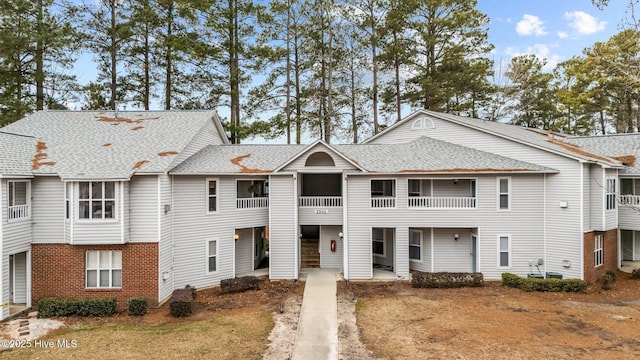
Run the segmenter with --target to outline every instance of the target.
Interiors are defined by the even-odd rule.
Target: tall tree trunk
[[[291,144],[291,110],[290,112],[291,104],[291,43],[290,45],[291,38],[290,34],[291,28],[291,1],[289,0],[287,3],[287,13],[286,36],[286,80],[285,89],[286,93],[285,106],[286,126],[287,144]]]
[[[396,107],[397,117],[396,121],[401,121],[401,104],[400,81],[400,66],[399,55],[396,50],[393,56],[394,67],[395,75],[394,73],[395,80],[394,78],[395,84],[395,89],[396,95],[395,93]],[[395,29],[393,32],[394,44],[397,44],[398,39],[397,38],[397,32]]]
[[[38,0],[37,3],[37,33],[35,58],[36,72],[35,70],[36,93],[36,110],[44,110],[44,57],[43,50],[44,52],[43,40],[44,34],[43,17],[44,7],[43,0]]]
[[[300,75],[301,70],[299,50],[299,35],[297,27],[294,34],[294,71],[295,91],[296,113],[296,144],[301,144],[302,118],[302,110],[301,87],[301,82]]]
[[[373,1],[369,1],[369,12],[371,31],[371,36],[372,60],[372,75],[373,87],[372,91],[373,111],[373,118],[374,134],[377,134],[379,131],[378,108],[378,76],[377,72],[378,68],[377,59],[377,38],[375,24],[375,20],[374,5]]]
[[[165,65],[165,110],[171,110],[172,94],[172,90],[173,86],[172,82],[173,54],[173,38],[174,4],[173,0],[166,2],[167,6],[167,21],[166,23],[167,27],[166,42]]]
[[[110,34],[111,41],[110,45],[111,75],[110,91],[111,93],[110,97],[109,104],[110,109],[115,110],[116,108],[116,93],[117,89],[116,85],[117,81],[117,67],[116,63],[117,55],[117,39],[116,16],[116,0],[110,0],[111,23]]]

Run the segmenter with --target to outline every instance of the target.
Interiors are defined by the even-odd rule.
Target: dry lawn
[[[304,284],[291,282],[272,282],[266,281],[261,283],[261,290],[237,294],[220,295],[219,287],[199,292],[194,305],[194,314],[190,317],[177,319],[170,316],[167,304],[142,317],[129,317],[126,313],[107,318],[90,319],[78,318],[66,318],[67,327],[51,333],[40,340],[46,341],[75,340],[78,345],[74,348],[63,348],[55,346],[53,348],[9,349],[0,352],[0,358],[15,359],[195,359],[205,358],[226,359],[261,359],[269,342],[268,337],[274,323],[272,315],[279,307],[280,302],[292,296],[302,293]]]
[[[535,359],[558,358],[589,359],[640,358],[640,280],[631,280],[628,274],[618,273],[618,280],[611,291],[604,291],[596,287],[590,288],[586,294],[552,293],[527,293],[520,290],[503,287],[500,282],[489,283],[483,288],[443,289],[412,289],[408,283],[374,284],[351,283],[348,290],[343,286],[340,290],[356,296],[357,321],[364,343],[376,356],[389,359]]]

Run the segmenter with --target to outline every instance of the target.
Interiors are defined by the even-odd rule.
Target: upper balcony
[[[301,179],[299,191],[300,195],[298,199],[299,213],[300,223],[308,225],[321,225],[342,224],[343,199],[342,194],[342,178],[340,173],[324,174],[317,174],[301,174]]]
[[[29,220],[31,217],[30,207],[31,197],[30,181],[26,180],[8,180],[8,209],[7,218],[8,222],[13,222],[25,220]]]
[[[408,179],[408,199],[407,206],[411,209],[475,209],[477,206],[477,192],[475,179]]]
[[[264,178],[259,180],[237,180],[236,209],[267,209],[269,205],[268,202],[268,181]]]

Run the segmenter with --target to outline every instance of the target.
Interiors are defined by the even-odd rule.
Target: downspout
[[[294,244],[294,279],[299,279],[300,249],[299,224],[298,213],[298,181],[297,172],[293,174],[293,188],[294,192],[293,196],[294,214],[294,235],[295,239]]]
[[[580,166],[580,234],[581,238],[580,245],[580,257],[582,266],[581,275],[581,280],[585,280],[585,273],[584,252],[584,229],[585,231],[584,224],[584,169],[585,163],[581,163]]]
[[[175,240],[174,237],[175,232],[174,223],[174,211],[175,207],[174,202],[174,189],[175,177],[173,174],[170,179],[171,181],[171,193],[170,191],[171,198],[170,203],[171,201],[171,208],[170,217],[171,221],[170,228],[171,236],[170,234],[171,242],[171,261],[170,268],[171,290],[175,289],[175,277],[173,272],[174,270],[174,260],[175,262],[174,253]]]
[[[158,263],[158,275],[157,279],[158,283],[158,296],[157,300],[160,304],[160,300],[162,283],[165,281],[164,278],[162,269],[161,256],[162,230],[162,201],[161,180],[161,176],[157,174],[157,239],[157,249]]]
[[[547,181],[546,172],[543,175],[543,253],[544,263],[543,268],[546,274],[547,268]]]
[[[347,281],[349,278],[349,260],[348,231],[348,210],[347,201],[348,197],[347,180],[347,174],[343,172],[342,196],[343,198],[343,224],[342,228],[343,236],[343,276]]]
[[[269,240],[269,271],[268,269],[269,279],[273,278],[272,277],[272,275],[271,271],[272,267],[271,260],[273,257],[271,252],[270,249],[272,242],[271,236],[270,232],[272,228],[272,212],[273,202],[271,196],[272,192],[270,188],[268,198],[268,214],[269,224],[268,226],[269,232],[267,236]],[[272,175],[268,175],[268,181],[270,185],[273,184],[272,179]]]
[[[5,302],[4,295],[4,261],[5,257],[3,253],[3,245],[4,241],[3,236],[3,224],[5,221],[4,213],[5,209],[5,206],[2,206],[3,202],[3,192],[6,187],[4,181],[0,176],[0,284],[3,284],[0,287],[0,303],[4,303],[9,301],[8,298]],[[5,319],[4,313],[6,308],[7,316],[9,312],[9,307],[7,306],[5,307],[0,307],[0,320]]]
[[[435,262],[434,264],[435,259],[434,248],[435,250],[434,243],[435,243],[434,236],[434,229],[432,226],[430,229],[431,234],[430,235],[430,241],[431,261],[431,272],[434,272],[435,270]]]

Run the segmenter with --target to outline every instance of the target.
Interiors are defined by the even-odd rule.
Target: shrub
[[[523,278],[511,273],[502,273],[503,285],[521,289],[521,290],[529,292],[535,291],[550,292],[585,292],[587,288],[587,284],[583,280],[575,279],[549,279],[527,278]]]
[[[170,314],[175,317],[186,317],[192,314],[192,304],[193,298],[192,291],[188,288],[183,289],[176,289],[173,293],[170,302]]]
[[[192,298],[193,299],[195,300],[197,296],[197,291],[195,287],[190,285],[186,285],[185,288],[186,289],[187,289],[191,292]]]
[[[616,277],[616,272],[609,270],[610,271],[606,271],[605,275],[607,275],[611,277],[612,284],[616,282],[617,278]]]
[[[38,312],[38,317],[45,318],[45,317],[68,316],[93,316],[97,317],[106,316],[110,316],[114,314],[116,310],[116,306],[117,302],[115,297],[107,297],[103,298],[44,298],[39,300],[37,304]]]
[[[633,269],[631,273],[631,277],[634,279],[640,279],[640,269]]]
[[[504,285],[515,288],[519,288],[521,283],[522,278],[519,276],[511,273],[505,272],[506,273],[502,273],[502,277],[503,285]]]
[[[432,273],[414,272],[412,276],[412,287],[417,288],[447,288],[470,287],[483,287],[483,273],[452,273],[446,272]]]
[[[235,293],[244,292],[250,290],[259,290],[259,280],[254,276],[247,276],[238,278],[228,279],[222,280],[220,284],[221,289],[221,293],[226,294],[231,293]]]
[[[141,316],[145,315],[148,311],[148,302],[147,298],[143,297],[134,297],[129,300],[128,305],[128,311],[130,316]]]
[[[610,275],[608,272],[602,276],[600,280],[601,284],[601,288],[604,290],[610,290],[615,282],[615,276]]]

